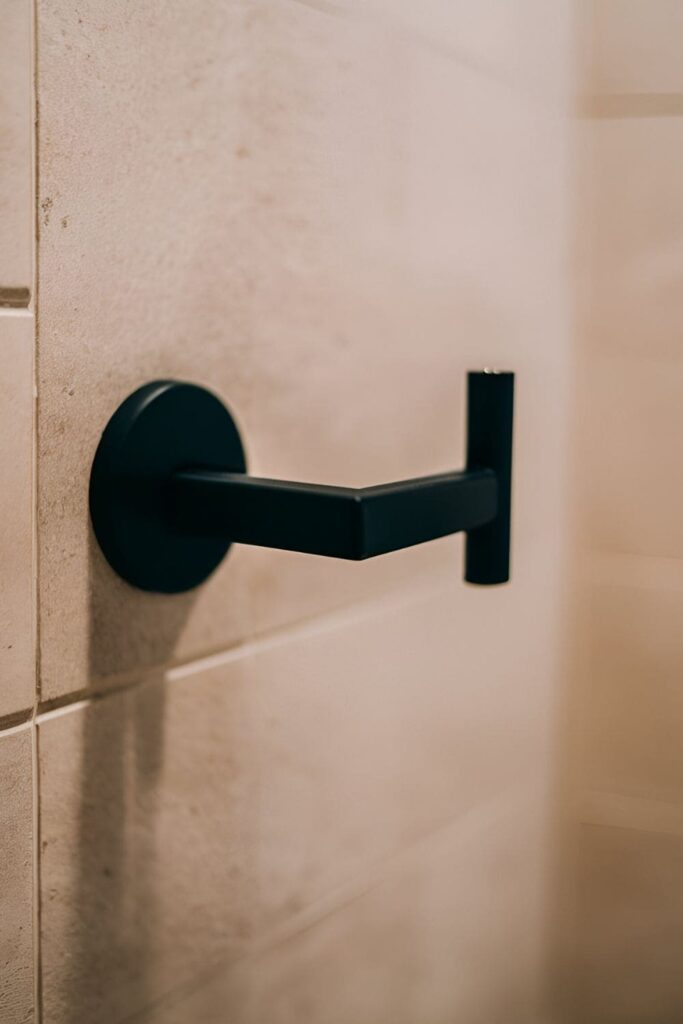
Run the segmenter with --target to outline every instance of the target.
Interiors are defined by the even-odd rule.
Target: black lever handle
[[[229,536],[233,542],[360,560],[393,551],[487,523],[497,515],[497,483],[494,471],[483,469],[470,472],[458,472],[357,489],[272,480],[213,470],[186,470],[173,475],[172,487],[179,523],[187,530],[203,536]]]
[[[125,580],[142,589],[178,593],[202,582],[223,558],[231,542],[235,542],[359,560],[467,530],[466,581],[482,584],[504,583],[509,577],[510,503],[514,374],[485,371],[468,375],[468,431],[466,470],[358,489],[248,477],[242,441],[230,413],[213,394],[197,386],[176,382],[156,382],[138,389],[117,410],[104,431],[93,464],[90,488],[90,509],[95,533],[108,562]]]

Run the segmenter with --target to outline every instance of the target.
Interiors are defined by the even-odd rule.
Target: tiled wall
[[[537,1024],[543,1018],[551,787],[561,611],[570,307],[568,263],[570,148],[567,102],[573,79],[571,3],[382,3],[219,0],[201,5],[39,2],[36,11],[38,300],[37,579],[38,680],[30,647],[3,680],[0,757],[4,759],[2,852],[11,929],[3,929],[2,1023],[237,1022]],[[458,537],[357,565],[257,549],[235,549],[210,582],[189,596],[165,597],[134,592],[110,573],[93,540],[87,517],[87,474],[100,431],[116,405],[137,385],[158,377],[188,378],[214,387],[239,416],[253,472],[356,485],[439,471],[462,463],[465,371],[490,364],[513,369],[518,375],[513,585],[489,590],[464,587]],[[10,615],[31,614],[31,326],[24,341],[27,379],[11,378],[11,395],[27,413],[11,417],[27,455],[8,454],[25,510],[6,545],[29,596],[2,592]],[[5,0],[5,8],[28,28],[29,5]],[[13,310],[0,324],[29,324],[29,313]],[[16,633],[24,644],[34,635],[28,621]]]
[[[578,361],[580,522],[574,709],[573,784],[577,838],[578,873],[572,953],[567,964],[573,1020],[654,1024],[683,1020],[683,801],[683,481],[680,452],[683,429],[683,202],[680,171],[683,154],[683,7],[674,0],[597,0],[586,8],[586,94],[582,103],[582,146],[579,239],[581,293]]]

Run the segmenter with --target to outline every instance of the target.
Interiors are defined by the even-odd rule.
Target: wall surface
[[[583,102],[579,245],[581,283],[578,361],[579,500],[577,654],[574,666],[573,795],[578,873],[571,896],[573,945],[567,965],[571,1020],[655,1024],[683,1020],[683,687],[683,478],[680,471],[680,440],[683,435],[683,270],[683,205],[680,168],[683,155],[683,7],[674,0],[597,0],[586,7],[586,95]]]
[[[571,157],[567,109],[574,68],[570,2],[385,3],[218,0],[200,5],[85,0],[77,5],[38,0],[35,23],[37,216],[37,659],[32,650],[31,462],[33,409],[32,321],[27,310],[0,315],[0,327],[25,361],[10,388],[25,458],[7,451],[12,506],[27,509],[2,545],[21,565],[7,576],[29,590],[1,597],[26,650],[3,677],[0,755],[3,765],[3,883],[11,927],[3,927],[2,1024],[76,1022],[390,1024],[544,1024],[547,901],[563,558],[570,309],[568,251]],[[152,378],[186,378],[212,386],[237,413],[254,473],[358,485],[446,470],[463,462],[464,373],[488,364],[517,372],[513,585],[486,590],[461,583],[462,543],[455,537],[358,565],[258,549],[235,549],[213,578],[195,593],[174,597],[136,593],[112,574],[93,540],[87,514],[87,481],[94,449],[109,415],[130,391]],[[17,200],[31,172],[24,164],[0,194]],[[29,26],[29,4],[3,0],[23,33]],[[31,285],[16,254],[7,285]],[[24,160],[20,132],[11,152]]]

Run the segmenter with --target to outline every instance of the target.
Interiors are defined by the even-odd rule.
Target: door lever
[[[468,373],[467,454],[466,469],[371,487],[351,488],[264,479],[247,475],[244,447],[231,414],[214,394],[194,384],[160,380],[141,387],[126,399],[107,423],[94,458],[90,483],[90,511],[95,534],[108,563],[124,580],[146,591],[178,593],[198,585],[216,568],[233,542],[360,560],[462,531],[467,532],[465,580],[486,585],[509,580],[511,477],[514,374],[489,371]]]

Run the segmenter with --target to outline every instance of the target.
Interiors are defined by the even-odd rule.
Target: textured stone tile
[[[26,726],[0,735],[0,965],[0,1018],[4,1024],[30,1024],[34,1021],[33,932],[33,843],[32,740],[30,728]]]
[[[26,290],[32,287],[32,254],[34,231],[32,147],[34,124],[31,96],[32,82],[32,52],[31,29],[32,6],[29,0],[3,0],[0,4],[0,94],[2,101],[0,108],[0,307],[18,297],[24,303]],[[19,288],[22,295],[15,296]]]
[[[34,319],[29,315],[3,314],[0,310],[0,357],[3,361],[3,371],[0,377],[0,435],[2,442],[0,454],[0,562],[2,569],[0,588],[0,717],[15,715],[31,707],[35,697],[35,660],[33,630],[33,595],[34,579],[33,556],[33,426],[34,408],[33,363]]]

